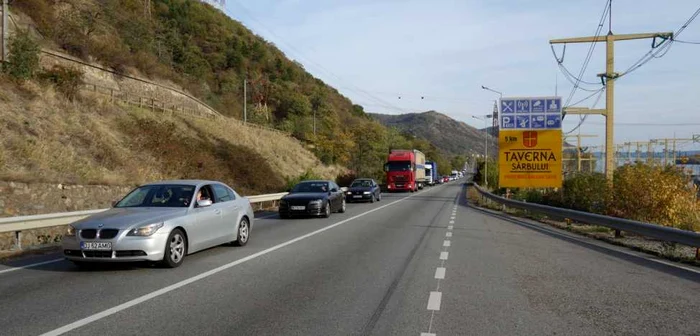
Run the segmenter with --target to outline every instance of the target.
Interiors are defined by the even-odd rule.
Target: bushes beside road
[[[613,216],[658,224],[686,230],[700,231],[700,203],[697,199],[697,191],[690,182],[690,177],[674,167],[651,166],[642,164],[618,167],[614,174],[614,184],[611,190],[602,173],[578,173],[565,180],[561,189],[522,189],[514,191],[513,198],[530,202]]]

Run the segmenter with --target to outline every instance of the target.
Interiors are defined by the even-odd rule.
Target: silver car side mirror
[[[213,204],[211,200],[209,199],[202,199],[197,201],[197,206],[200,207],[207,207],[212,205]]]

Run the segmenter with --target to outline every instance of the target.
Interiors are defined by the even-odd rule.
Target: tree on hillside
[[[32,78],[39,69],[39,53],[40,49],[38,44],[30,35],[28,31],[23,30],[19,30],[11,38],[9,42],[9,56],[8,63],[4,65],[3,70],[15,79],[26,80]]]

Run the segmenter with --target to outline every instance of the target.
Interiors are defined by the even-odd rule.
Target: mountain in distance
[[[460,121],[458,121],[444,114],[434,111],[428,111],[421,113],[412,113],[396,115],[369,113],[369,115],[387,127],[394,127],[406,134],[410,134],[416,137],[426,139],[434,145],[444,153],[450,155],[460,155],[483,154],[484,150],[484,130],[480,130]],[[489,135],[489,151],[494,154],[497,146],[495,137]]]

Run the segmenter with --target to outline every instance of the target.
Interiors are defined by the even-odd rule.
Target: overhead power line
[[[578,76],[574,86],[571,91],[564,105],[568,106],[575,94],[580,85],[580,79],[583,78],[591,59],[597,43],[595,41],[590,43],[589,49]],[[605,4],[604,10],[601,16],[596,30],[595,37],[599,37],[605,22],[606,17],[610,13],[611,7],[611,0],[607,0]]]
[[[670,49],[675,42],[678,42],[676,39],[700,14],[700,8],[698,8],[684,24],[675,31],[672,39],[663,41],[657,45],[652,45],[652,48],[635,62],[617,78],[625,76],[635,71],[653,59],[663,57]],[[683,43],[700,44],[700,43],[690,42],[680,42]]]
[[[305,55],[289,43],[288,43],[260,20],[255,17],[250,10],[239,1],[234,1],[242,10],[246,12],[251,19],[257,22],[260,26],[266,30],[280,42],[296,54],[296,56],[303,59],[309,63],[315,66],[318,70],[327,75],[354,88],[349,90],[365,98],[383,105],[387,108],[403,113],[407,113],[405,109],[392,104],[363,90],[349,82],[341,78],[317,62]],[[230,17],[235,17],[227,8],[226,12]]]
[[[674,38],[673,42],[675,43],[690,44],[699,44],[700,46],[700,41],[688,41],[678,40]]]

